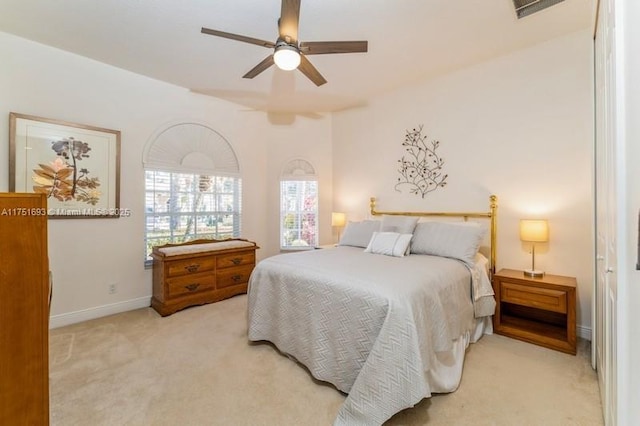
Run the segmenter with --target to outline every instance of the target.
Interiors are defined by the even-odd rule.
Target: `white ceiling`
[[[365,104],[367,100],[383,92],[591,26],[593,0],[568,0],[521,20],[517,20],[511,0],[301,0],[299,41],[369,40],[369,53],[321,55],[309,56],[310,60],[329,82],[318,88],[298,71],[288,72],[272,67],[250,81],[241,77],[270,53],[270,49],[199,33],[202,26],[275,42],[281,0],[0,0],[0,30],[206,94],[241,104],[249,108],[274,112],[315,113],[334,111]]]

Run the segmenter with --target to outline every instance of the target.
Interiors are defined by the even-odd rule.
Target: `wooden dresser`
[[[47,218],[46,199],[43,194],[0,193],[0,425],[49,425],[48,335],[49,305],[49,277],[47,243]]]
[[[151,305],[160,315],[167,316],[187,307],[214,302],[247,292],[248,281],[256,260],[255,251],[259,248],[256,243],[242,239],[231,239],[227,240],[198,240],[181,244],[171,244],[155,247],[152,252],[153,264],[153,294]]]

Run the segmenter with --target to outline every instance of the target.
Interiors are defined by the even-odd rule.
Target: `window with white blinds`
[[[280,220],[281,248],[290,250],[297,249],[307,249],[316,247],[318,243],[318,183],[314,167],[305,160],[298,159],[289,161],[285,167],[281,176],[280,187],[280,203],[281,209]]]
[[[221,135],[204,125],[196,123],[181,123],[167,128],[158,134],[147,147],[144,158],[145,172],[145,260],[150,261],[149,256],[154,246],[170,243],[179,243],[202,238],[224,239],[241,236],[241,193],[242,188],[237,159],[231,146]]]

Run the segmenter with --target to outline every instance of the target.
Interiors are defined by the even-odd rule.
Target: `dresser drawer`
[[[183,296],[185,295],[199,293],[215,289],[215,276],[211,273],[207,274],[201,274],[170,279],[167,280],[168,294],[170,298]]]
[[[544,288],[528,286],[509,282],[501,281],[501,302],[503,302],[561,313],[567,313],[567,299],[566,292],[562,291]]]
[[[239,267],[235,268],[231,268],[218,272],[217,275],[216,284],[217,288],[222,288],[237,285],[244,284],[248,282],[249,278],[254,267],[252,264],[248,266]]]
[[[217,257],[217,268],[226,268],[235,266],[248,265],[253,265],[255,262],[255,252],[253,249],[252,251],[242,252],[225,255],[221,255]]]
[[[199,273],[209,271],[213,271],[215,268],[216,261],[214,257],[208,256],[207,257],[203,256],[189,259],[170,261],[166,263],[168,277],[172,277]]]

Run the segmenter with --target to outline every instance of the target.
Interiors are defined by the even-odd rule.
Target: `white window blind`
[[[169,127],[160,132],[148,145],[143,160],[145,167],[145,259],[150,260],[149,256],[153,246],[171,243],[177,243],[204,238],[224,239],[241,236],[241,180],[237,158],[230,144],[218,133],[204,125],[196,123],[181,123]]]
[[[280,197],[281,213],[280,217],[281,241],[281,249],[299,249],[312,248],[318,246],[318,183],[314,168],[308,161],[301,159],[296,159],[288,162],[285,166],[281,175],[280,190]]]

